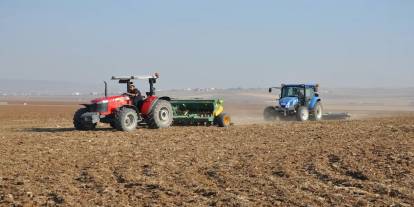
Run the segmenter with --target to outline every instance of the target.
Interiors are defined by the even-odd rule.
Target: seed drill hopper
[[[230,116],[224,113],[223,100],[219,99],[218,100],[214,99],[172,99],[170,102],[172,106],[173,110],[173,123],[177,125],[216,125],[222,127],[226,127],[230,125],[231,121]]]

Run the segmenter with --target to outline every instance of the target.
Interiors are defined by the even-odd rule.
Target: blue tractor
[[[318,84],[282,84],[281,87],[273,87],[269,88],[269,93],[271,93],[273,89],[280,89],[280,96],[278,100],[279,106],[270,106],[264,109],[264,119],[268,121],[288,119],[290,117],[296,117],[296,120],[300,121],[315,120],[322,120],[322,106],[321,99],[318,93]]]

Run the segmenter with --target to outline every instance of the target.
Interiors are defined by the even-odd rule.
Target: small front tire
[[[115,121],[111,121],[109,124],[112,128],[117,129],[117,125],[116,125]]]
[[[306,108],[308,107],[302,106],[298,108],[297,112],[296,117],[298,121],[307,121],[309,118],[309,110]]]
[[[95,123],[90,123],[86,122],[82,119],[82,115],[89,112],[90,111],[86,108],[79,108],[75,113],[73,119],[73,123],[76,130],[79,130],[86,131],[95,129],[97,124]]]

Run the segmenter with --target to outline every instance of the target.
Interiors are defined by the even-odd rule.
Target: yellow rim
[[[224,119],[224,124],[227,125],[225,126],[230,125],[231,120],[229,116],[225,116]]]

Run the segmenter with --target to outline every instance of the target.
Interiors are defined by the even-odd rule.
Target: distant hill
[[[84,93],[88,93],[96,91],[103,91],[103,84],[100,85],[96,84],[90,84],[71,82],[54,81],[40,80],[18,80],[0,79],[0,94],[19,95],[69,95],[76,92]]]

